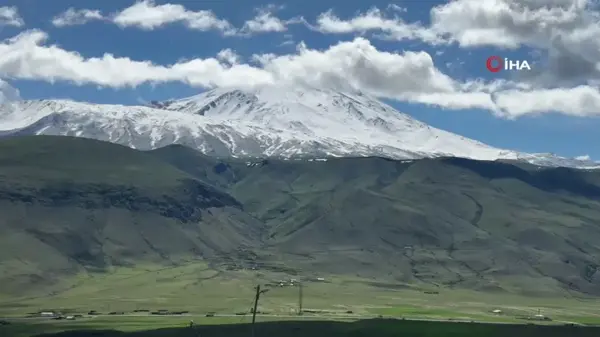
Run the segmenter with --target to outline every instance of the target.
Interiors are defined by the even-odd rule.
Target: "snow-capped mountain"
[[[600,167],[598,162],[563,158],[545,154],[527,154],[495,148],[479,142],[426,125],[363,93],[347,93],[303,87],[264,87],[252,90],[234,90],[216,89],[185,99],[163,102],[154,102],[149,106],[102,105],[62,100],[21,101],[0,106],[0,135],[27,134],[68,135],[105,140],[143,150],[152,149],[175,143],[190,146],[212,156],[259,157],[276,156],[286,158],[336,156],[381,156],[399,159],[410,159],[439,156],[452,156],[486,160],[506,159],[527,161],[535,164],[547,166]]]

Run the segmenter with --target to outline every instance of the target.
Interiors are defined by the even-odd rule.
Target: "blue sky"
[[[399,110],[436,127],[476,139],[494,146],[529,152],[551,152],[570,157],[586,155],[600,161],[600,112],[597,95],[599,79],[594,71],[583,71],[581,76],[569,76],[569,62],[580,64],[574,56],[589,60],[600,54],[599,44],[589,44],[594,40],[600,41],[600,32],[594,24],[597,8],[590,6],[579,8],[564,6],[570,0],[556,0],[557,8],[577,14],[589,24],[578,28],[588,30],[590,40],[575,39],[567,24],[556,28],[563,38],[560,48],[552,43],[554,36],[536,32],[525,32],[517,27],[499,27],[503,22],[478,22],[476,15],[512,15],[508,8],[476,8],[472,14],[457,7],[470,0],[455,1],[451,8],[446,2],[426,1],[339,1],[335,0],[305,1],[294,0],[281,3],[224,0],[202,1],[154,1],[154,7],[169,3],[184,5],[187,14],[207,10],[238,29],[268,5],[273,16],[284,20],[295,19],[282,31],[224,35],[223,29],[192,29],[183,21],[163,23],[148,31],[130,22],[124,26],[111,21],[114,14],[134,5],[135,1],[4,0],[0,7],[16,7],[23,24],[0,24],[0,40],[10,39],[24,32],[43,32],[47,37],[42,46],[56,45],[61,50],[78,53],[83,59],[100,58],[107,53],[137,61],[149,61],[157,65],[170,65],[188,60],[213,58],[223,49],[232,49],[246,65],[254,54],[294,55],[298,53],[297,44],[303,41],[310,50],[324,51],[344,41],[351,42],[360,35],[379,53],[425,52],[433,59],[432,71],[439,72],[420,87],[426,98],[399,85],[415,76],[407,70],[399,71],[397,79],[374,73],[371,81],[351,80],[358,88],[375,94]],[[64,74],[56,75],[58,70],[38,70],[56,65],[54,59],[41,65],[22,55],[4,63],[0,55],[0,78],[19,90],[22,99],[64,98],[100,103],[138,104],[148,101],[190,96],[206,89],[200,85],[177,81],[140,81],[133,87],[118,87],[98,78],[102,76],[85,69],[91,62],[82,63],[76,76],[62,68]],[[485,59],[492,55],[532,61],[533,72],[524,75],[512,72],[490,73],[485,68]],[[104,19],[57,27],[51,20],[70,8],[99,10]],[[329,10],[346,33],[337,32],[333,26],[319,25],[317,18]],[[472,98],[468,94],[490,94],[495,103],[468,103]],[[414,27],[416,37],[381,37],[395,23],[392,31],[397,35]],[[453,95],[452,103],[435,95],[440,92]],[[37,61],[61,56],[50,54],[34,57]],[[459,12],[466,17],[463,21],[451,16]],[[442,42],[427,38],[432,31]],[[435,7],[439,16],[431,20]],[[526,100],[517,93],[527,91]],[[549,102],[549,98],[560,100],[560,104]],[[453,81],[453,89],[448,89],[448,80]],[[534,23],[542,26],[538,15]],[[391,3],[405,9],[391,8]],[[367,12],[376,7],[380,12]],[[522,0],[526,4],[536,1]],[[349,21],[362,16],[362,20]]]

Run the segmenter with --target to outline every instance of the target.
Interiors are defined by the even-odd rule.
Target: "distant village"
[[[292,286],[296,286],[300,283],[299,279],[291,278],[287,280],[279,280],[265,284],[266,286],[271,287],[281,287]],[[315,277],[317,278],[308,279],[305,281],[312,282],[326,282],[325,278],[321,277]]]

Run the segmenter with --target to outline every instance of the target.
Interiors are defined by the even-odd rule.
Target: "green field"
[[[351,321],[300,319],[291,321],[287,320],[262,319],[255,326],[256,336],[336,336],[368,337],[372,336],[389,337],[395,336],[430,337],[445,336],[449,337],[502,336],[513,335],[521,337],[597,336],[598,328],[561,325],[521,325],[503,324],[499,325],[476,323],[420,321],[380,319]],[[69,323],[51,323],[47,322],[27,323],[15,323],[11,326],[0,328],[0,332],[3,336],[26,337],[43,332],[55,336],[85,337],[92,336],[165,336],[173,337],[196,336],[249,336],[252,330],[251,325],[234,318],[194,318],[195,328],[188,327],[190,317],[177,319],[139,318],[126,318],[102,319],[98,318]],[[119,326],[119,330],[113,329]]]
[[[201,262],[184,266],[168,268],[153,268],[147,265],[146,270],[116,269],[107,274],[80,276],[75,283],[54,294],[32,298],[4,298],[0,303],[0,316],[12,317],[14,321],[8,329],[17,336],[27,337],[36,333],[86,329],[109,329],[133,331],[186,326],[192,318],[197,325],[220,324],[230,325],[248,323],[254,294],[254,285],[261,284],[264,289],[270,289],[260,298],[258,321],[302,320],[307,321],[339,320],[351,321],[381,317],[396,318],[512,323],[524,325],[531,323],[562,325],[571,323],[584,324],[600,324],[600,300],[578,298],[529,298],[507,294],[500,295],[462,290],[442,290],[437,294],[426,294],[427,288],[396,284],[398,289],[390,289],[391,284],[376,284],[374,280],[328,276],[325,282],[303,282],[303,302],[304,316],[295,317],[298,307],[299,294],[297,286],[269,287],[268,282],[284,278],[283,274],[248,271],[216,271]],[[92,310],[99,312],[101,316],[73,321],[35,320],[20,320],[29,313],[49,310],[61,311],[66,314],[85,313]],[[172,311],[190,311],[186,316],[157,316],[133,311],[145,310],[156,311],[161,309]],[[534,322],[522,319],[539,311],[553,320],[549,322]],[[108,316],[111,311],[137,316]],[[203,317],[207,312],[214,312],[217,317]],[[502,310],[502,314],[491,313],[496,309]],[[425,322],[436,326],[443,323]],[[246,315],[235,316],[243,311]],[[226,314],[233,317],[219,317]]]
[[[227,271],[215,270],[203,263],[191,263],[181,267],[159,268],[149,266],[145,269],[117,268],[108,273],[81,275],[53,293],[41,296],[21,297],[4,296],[0,301],[0,316],[21,316],[31,312],[47,310],[60,310],[64,312],[86,312],[93,310],[104,313],[115,311],[154,310],[187,311],[201,315],[207,312],[222,314],[233,314],[237,312],[249,312],[253,302],[257,283],[268,290],[261,298],[259,309],[274,314],[289,315],[298,312],[299,287],[288,285],[281,287],[267,285],[291,277],[280,273],[249,271]],[[325,282],[312,281],[307,277],[303,283],[303,310],[320,310],[322,314],[345,314],[349,309],[356,315],[376,317],[380,315],[400,317],[445,318],[486,318],[491,320],[536,314],[538,310],[556,319],[566,317],[600,317],[600,301],[593,298],[582,298],[523,297],[516,294],[493,294],[465,290],[441,289],[438,294],[426,294],[429,288],[397,283],[396,284],[376,283],[376,280],[325,275]],[[490,313],[495,309],[504,310],[504,317]],[[302,276],[293,276],[300,280]]]

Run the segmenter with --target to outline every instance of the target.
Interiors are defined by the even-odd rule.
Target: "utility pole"
[[[302,315],[303,296],[303,287],[302,282],[300,282],[298,283],[299,291],[299,300],[298,315]]]
[[[257,308],[258,302],[260,295],[260,285],[257,285],[256,290],[255,300],[254,303],[252,321],[252,337],[255,337],[255,321]]]
[[[264,293],[268,291],[268,289],[262,290],[261,292],[260,287],[260,285],[257,285],[256,290],[255,300],[254,303],[252,321],[251,328],[252,326],[252,337],[255,337],[255,321],[257,310],[258,303],[260,296],[260,294]]]

